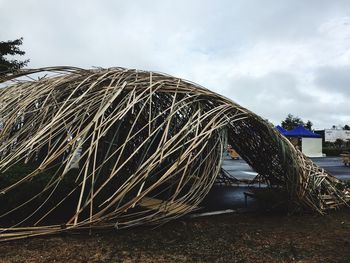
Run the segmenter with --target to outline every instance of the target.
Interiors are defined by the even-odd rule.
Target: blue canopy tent
[[[315,138],[321,138],[321,136],[320,135],[313,132],[305,128],[301,125],[299,125],[299,126],[291,130],[283,132],[284,133],[280,132],[287,137],[298,137]]]
[[[280,133],[284,135],[285,131],[286,132],[288,131],[282,127],[278,125],[277,124],[276,128]]]
[[[320,135],[308,130],[301,125],[299,125],[299,126],[291,130],[286,130],[281,127],[277,126],[276,128],[285,136],[289,138],[295,146],[296,145],[301,146],[301,149],[304,154],[309,157],[321,157],[323,156],[322,151],[322,139]]]

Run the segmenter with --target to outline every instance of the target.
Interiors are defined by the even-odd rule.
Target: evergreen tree
[[[299,117],[295,117],[291,114],[288,114],[288,115],[285,120],[284,119],[281,123],[281,125],[284,129],[291,130],[295,128],[300,125],[303,125],[304,127],[304,123]]]
[[[311,131],[313,124],[310,120],[308,120],[304,127],[307,129]]]
[[[22,56],[26,53],[19,48],[23,43],[23,38],[20,38],[12,41],[4,41],[0,42],[0,76],[8,74],[16,71],[27,65],[29,61],[28,59],[26,60],[21,61],[16,59],[10,59],[5,56]]]

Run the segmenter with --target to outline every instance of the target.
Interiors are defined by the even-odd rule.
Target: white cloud
[[[350,67],[350,2],[346,1],[311,0],[267,1],[250,0],[232,1],[167,0],[143,1],[42,1],[38,0],[10,1],[0,0],[0,7],[2,11],[0,38],[4,40],[24,37],[24,49],[31,60],[30,67],[58,65],[71,65],[84,67],[99,66],[107,67],[120,66],[160,71],[192,80],[226,96],[261,115],[277,123],[290,113],[312,121],[317,128],[329,127],[334,124],[350,124],[350,109],[345,106],[350,97],[349,93],[345,91],[348,79],[338,70]]]

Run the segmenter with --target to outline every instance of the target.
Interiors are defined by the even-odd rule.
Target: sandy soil
[[[102,233],[93,233],[90,237],[87,233],[58,235],[42,238],[34,238],[20,241],[0,243],[0,262],[345,262],[350,262],[350,208],[321,217],[316,215],[291,216],[266,214],[235,214],[193,219],[184,219],[155,228],[147,227],[121,231],[117,232],[113,230]]]

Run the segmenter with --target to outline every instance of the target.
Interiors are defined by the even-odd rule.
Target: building
[[[282,128],[279,126],[276,127],[280,132],[282,134],[288,138],[294,146],[300,149],[306,156],[311,157],[321,157],[323,156],[322,151],[322,138],[320,135],[306,129],[301,125],[291,130],[286,130]]]
[[[326,130],[322,130],[314,131],[318,134],[320,134],[325,142],[334,142],[338,139],[340,139],[344,141],[346,141],[350,140],[350,130],[334,129],[324,129]]]

